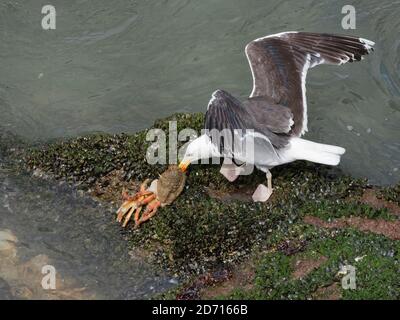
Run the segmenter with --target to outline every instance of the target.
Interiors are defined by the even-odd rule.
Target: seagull
[[[318,143],[301,138],[308,130],[306,90],[306,76],[309,69],[321,64],[341,65],[348,62],[359,61],[373,50],[374,42],[366,39],[351,36],[290,31],[255,39],[246,45],[245,50],[253,78],[253,87],[249,98],[242,102],[224,90],[216,90],[211,96],[205,116],[205,130],[199,137],[190,142],[179,165],[184,172],[190,164],[202,159],[217,158],[224,158],[220,172],[231,182],[244,173],[250,165],[266,173],[267,185],[259,184],[252,196],[253,201],[265,202],[272,195],[272,181],[271,168],[298,160],[304,160],[332,166],[337,166],[346,150],[342,147]],[[220,139],[215,139],[213,132],[225,132]],[[252,146],[252,152],[247,152],[246,146]]]

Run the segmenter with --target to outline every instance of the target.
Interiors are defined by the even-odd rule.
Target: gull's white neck
[[[216,146],[212,143],[210,138],[205,134],[204,134],[194,140],[190,143],[186,152],[186,153],[191,155],[192,156],[192,160],[196,160],[207,159],[213,157],[221,157],[221,155],[218,150]]]

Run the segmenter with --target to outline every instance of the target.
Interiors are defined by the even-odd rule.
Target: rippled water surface
[[[135,254],[121,233],[119,225],[113,222],[114,213],[81,196],[67,186],[50,184],[25,176],[15,176],[0,166],[0,300],[5,298],[16,299],[140,299],[147,298],[170,287],[176,280],[156,271],[153,267],[143,262],[139,255]],[[42,268],[47,265],[55,266],[56,274],[56,290],[44,290],[42,286]]]
[[[257,37],[288,30],[343,33],[364,37],[376,41],[376,50],[361,63],[348,64],[342,67],[322,66],[312,70],[306,79],[309,110],[309,139],[342,146],[348,149],[341,165],[346,172],[358,177],[367,177],[375,184],[391,184],[400,180],[400,1],[353,0],[357,15],[356,30],[342,30],[341,25],[341,9],[349,1],[307,0],[298,1],[266,0],[169,0],[134,1],[130,0],[81,0],[21,1],[3,0],[0,4],[0,127],[35,141],[70,136],[93,131],[132,132],[148,127],[155,119],[177,112],[205,111],[211,92],[220,87],[241,98],[246,98],[251,90],[251,75],[244,53],[246,43]],[[109,283],[106,266],[119,259],[128,261],[113,235],[117,228],[102,235],[101,228],[108,228],[108,220],[90,204],[77,202],[69,192],[48,190],[48,186],[38,186],[27,179],[0,172],[0,227],[19,239],[21,258],[29,260],[38,255],[43,259],[57,259],[67,273],[74,269],[78,276],[68,275],[77,281],[88,282],[94,291],[101,295]],[[117,297],[130,290],[134,298],[140,296],[155,280],[139,273],[136,287],[125,288],[126,282],[137,274],[124,265],[111,277],[116,284],[110,296]],[[41,28],[41,7],[50,2],[57,10],[57,30],[45,31]],[[111,249],[105,253],[102,241],[109,241],[119,248],[116,253]],[[86,236],[84,230],[98,218],[103,221]],[[79,219],[83,209],[94,213],[89,222]],[[0,277],[0,296],[8,282]],[[66,263],[59,252],[65,252],[72,257]],[[20,200],[36,203],[33,211]],[[87,242],[77,249],[72,249],[85,238]],[[96,263],[105,270],[97,275]],[[99,251],[93,242],[99,237]],[[41,200],[31,199],[36,194]],[[73,244],[74,235],[79,239]],[[120,270],[124,277],[117,276]],[[76,224],[80,226],[74,234]]]
[[[377,44],[375,53],[362,62],[341,67],[324,66],[311,70],[308,79],[308,91],[310,126],[309,138],[346,147],[348,151],[341,165],[346,171],[358,176],[367,176],[375,183],[387,184],[397,181],[400,175],[400,63],[399,59],[400,45],[400,1],[352,1],[357,13],[356,30],[342,30],[341,25],[341,10],[346,1],[292,1],[238,0],[214,1],[175,0],[167,1],[91,0],[51,1],[57,11],[57,30],[45,31],[41,29],[41,6],[48,3],[40,0],[22,1],[5,0],[0,3],[0,124],[31,138],[64,137],[95,130],[111,132],[132,132],[149,126],[155,119],[176,112],[204,111],[211,93],[218,88],[222,88],[241,98],[246,98],[251,89],[251,76],[243,50],[246,43],[257,37],[287,30],[298,30],[352,34],[374,40]]]

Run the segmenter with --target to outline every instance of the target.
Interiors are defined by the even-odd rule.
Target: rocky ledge
[[[143,252],[145,257],[185,279],[184,283],[161,297],[166,298],[192,299],[197,298],[318,299],[396,299],[400,298],[400,185],[384,188],[369,185],[366,180],[353,178],[342,173],[339,169],[303,162],[297,162],[272,169],[274,192],[268,203],[252,203],[249,196],[255,187],[265,179],[262,173],[256,172],[249,176],[243,176],[233,183],[227,182],[219,173],[219,166],[197,164],[189,169],[185,190],[173,204],[160,209],[153,219],[138,229],[129,226],[124,230],[133,249]],[[65,181],[116,209],[121,201],[121,192],[124,187],[134,192],[145,178],[155,178],[167,168],[161,165],[149,165],[145,158],[147,147],[146,130],[132,135],[97,133],[66,140],[29,147],[21,143],[19,148],[3,147],[2,154],[13,160],[15,170],[28,171],[35,177]],[[201,131],[203,114],[177,114],[156,122],[153,127],[168,130],[168,121],[177,120],[178,130],[189,127]],[[341,283],[344,266],[353,265],[356,271],[356,289],[344,288]],[[114,223],[116,217],[110,214],[110,223]]]

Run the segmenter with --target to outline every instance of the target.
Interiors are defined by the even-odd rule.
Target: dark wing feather
[[[246,100],[243,104],[246,109],[249,113],[253,115],[254,120],[258,127],[264,127],[275,133],[284,134],[288,134],[291,130],[294,123],[293,119],[293,115],[291,111],[288,107],[282,105],[278,105],[273,102],[265,97],[254,97]]]
[[[253,130],[255,134],[264,137],[266,141],[258,141],[258,143],[264,143],[266,148],[272,149],[272,145],[276,148],[281,148],[287,145],[289,137],[288,135],[279,135],[273,132],[264,126],[260,126],[254,119],[253,115],[243,106],[241,102],[225,91],[221,90],[217,90],[213,94],[208,106],[205,118],[205,129],[207,129],[207,133],[211,138],[214,143],[219,140],[212,138],[213,131],[222,135],[224,141],[232,141],[237,134],[245,134],[248,129]],[[224,145],[222,151],[226,150],[227,145]],[[227,152],[235,153],[234,149]],[[221,148],[220,144],[217,148]],[[230,133],[230,136],[225,135]],[[258,140],[264,140],[263,138]]]
[[[362,56],[370,52],[374,43],[365,39],[348,36],[299,32],[287,32],[254,40],[247,45],[245,50],[253,75],[253,90],[249,97],[267,96],[273,99],[275,103],[289,107],[293,113],[294,123],[291,134],[295,136],[299,136],[307,131],[307,107],[305,95],[305,79],[308,69],[320,64],[341,64],[361,60]]]

